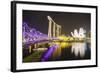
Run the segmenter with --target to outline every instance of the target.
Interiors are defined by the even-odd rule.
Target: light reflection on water
[[[56,49],[55,50],[52,55],[52,57],[50,61],[52,60],[75,60],[86,59],[90,59],[90,43],[84,42],[79,42],[67,43],[66,41],[66,47],[65,45],[65,41],[63,46],[63,44],[63,43],[58,44],[60,45],[60,47]],[[59,58],[60,59],[58,59],[58,58]],[[62,45],[61,45],[61,44],[62,44]]]
[[[91,55],[89,53],[90,50],[88,51],[88,49],[90,49],[90,48],[88,48],[90,46],[86,42],[73,42],[73,43],[68,43],[66,42],[66,45],[65,42],[60,43],[58,45],[61,45],[59,47],[57,47],[55,49],[53,49],[53,51],[50,53],[51,56],[48,57],[48,60],[50,60],[50,61],[54,61],[54,60],[74,60],[74,59],[80,59],[82,58],[85,59],[88,55]],[[44,56],[47,54],[47,55],[50,49],[50,47],[49,50],[47,51],[47,53],[44,54]],[[54,48],[53,46],[51,49]],[[86,52],[89,54],[86,54]],[[47,58],[46,58],[46,61],[47,61]],[[87,47],[88,46],[88,47]],[[50,57],[51,57],[51,58]],[[49,59],[50,58],[50,59]],[[44,60],[45,61],[45,60]]]
[[[87,47],[86,43],[82,42],[80,43],[76,42],[78,43],[72,43],[72,45],[71,52],[75,54],[75,56],[81,55],[80,56],[80,57],[84,57],[85,53],[86,49],[87,51]]]
[[[92,43],[82,42],[72,42],[74,43],[68,42],[70,43],[66,42],[62,42],[58,43],[56,42],[55,44],[54,42],[52,46],[47,46],[49,47],[45,49],[41,48],[43,49],[39,48],[36,48],[36,50],[33,49],[33,51],[32,55],[30,54],[31,55],[27,54],[28,55],[30,56],[26,57],[25,57],[23,61],[26,62],[38,62],[43,61],[41,62],[50,61],[56,61],[67,60],[65,61],[70,60],[77,60],[86,59],[90,59],[91,58],[90,54],[91,56],[91,46],[90,48],[91,44]],[[26,53],[24,54],[26,55]]]

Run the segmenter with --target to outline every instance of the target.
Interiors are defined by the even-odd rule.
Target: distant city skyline
[[[62,29],[62,33],[66,34],[67,35],[71,35],[71,32],[75,31],[73,30],[75,29],[79,29],[80,27],[84,28],[87,32],[90,32],[91,27],[90,23],[91,25],[91,20],[90,22],[91,17],[89,13],[73,13],[69,12],[71,13],[67,12],[57,12],[43,11],[35,11],[23,10],[23,22],[29,23],[28,24],[29,27],[34,28],[39,31],[45,34],[48,34],[48,22],[49,22],[47,18],[48,15],[52,17],[52,18],[57,24],[61,25]]]

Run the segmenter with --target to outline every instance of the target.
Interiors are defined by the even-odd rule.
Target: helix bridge
[[[23,23],[23,34],[22,32],[23,39],[23,43],[26,44],[30,44],[39,42],[48,41],[49,37],[48,39],[48,35],[44,34],[39,31],[38,32],[35,28],[31,28],[25,23]],[[52,39],[54,39],[53,37]]]

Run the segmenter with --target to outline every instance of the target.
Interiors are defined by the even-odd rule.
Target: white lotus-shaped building
[[[73,54],[74,52],[75,56],[81,55],[80,56],[80,57],[84,57],[86,49],[88,49],[86,47],[86,43],[82,42],[77,43],[79,42],[75,43],[72,43],[72,49],[71,50]],[[72,31],[71,33],[72,37],[77,38],[80,40],[81,39],[86,38],[86,29],[85,31],[82,27],[81,29],[80,27],[79,32],[76,28],[73,33]]]
[[[85,31],[82,27],[81,29],[80,27],[79,32],[78,31],[76,28],[73,33],[72,31],[71,34],[74,38],[79,38],[79,39],[87,37],[86,36],[85,32],[86,34],[86,29]]]

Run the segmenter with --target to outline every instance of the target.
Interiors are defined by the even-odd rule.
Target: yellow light
[[[70,46],[72,44],[65,42],[55,42],[55,44],[59,45],[60,48],[65,48]]]
[[[65,48],[70,46],[70,44],[66,42],[63,42],[60,44],[61,48]]]
[[[60,36],[57,38],[64,41],[68,41],[69,38],[65,36]]]

